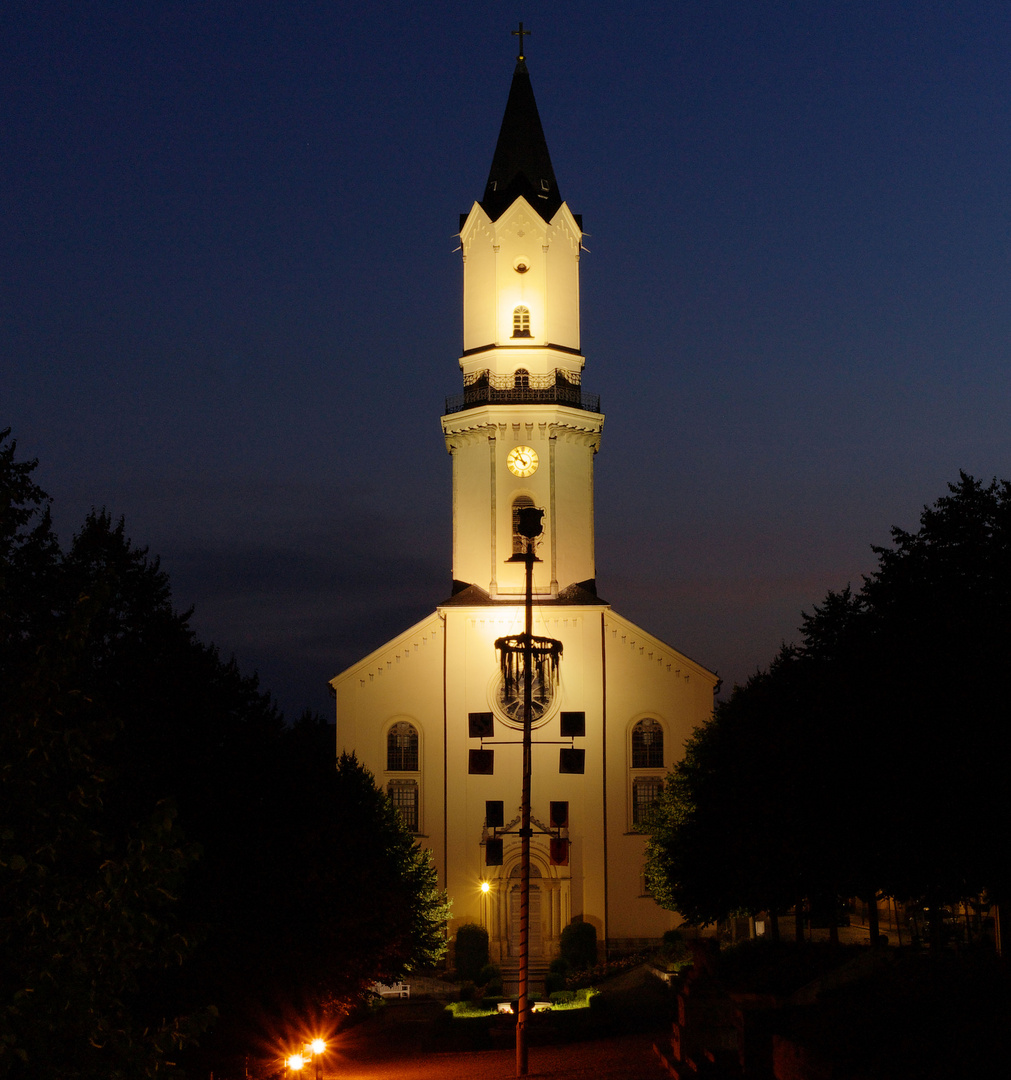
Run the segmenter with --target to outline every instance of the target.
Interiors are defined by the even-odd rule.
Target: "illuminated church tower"
[[[545,510],[541,562],[535,569],[534,592],[555,598],[561,588],[578,583],[592,591],[594,578],[592,468],[603,421],[596,398],[582,395],[579,326],[579,285],[580,225],[559,194],[525,63],[518,61],[485,194],[461,223],[464,281],[463,394],[451,401],[442,425],[453,458],[453,579],[459,584],[476,584],[497,600],[523,593],[523,565],[504,561],[517,549],[513,534],[516,507],[533,504]]]
[[[603,423],[597,398],[583,391],[579,320],[580,223],[559,193],[523,56],[517,62],[485,194],[460,221],[464,272],[463,389],[448,400],[442,427],[453,470],[453,591],[432,614],[333,679],[338,751],[353,750],[387,791],[421,842],[432,850],[441,880],[453,901],[453,925],[476,921],[488,927],[492,956],[508,977],[518,955],[519,815],[521,769],[522,690],[503,676],[495,641],[524,630],[523,563],[510,560],[520,550],[519,511],[527,505],[544,510],[534,573],[534,634],[562,642],[557,679],[543,672],[534,685],[533,728],[530,956],[545,970],[565,926],[575,918],[595,925],[601,946],[617,952],[657,939],[678,920],[647,896],[642,877],[643,821],[692,729],[710,716],[715,675],[614,612],[597,594],[594,558],[593,464]]]

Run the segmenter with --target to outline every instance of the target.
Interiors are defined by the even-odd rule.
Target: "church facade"
[[[453,592],[432,614],[333,679],[338,752],[354,751],[388,793],[421,842],[432,850],[441,881],[453,902],[453,923],[478,922],[488,928],[492,958],[507,970],[518,954],[521,769],[523,685],[504,670],[495,641],[524,632],[524,563],[511,557],[525,550],[518,522],[525,506],[544,511],[533,571],[533,634],[561,643],[557,664],[533,672],[532,805],[530,951],[535,966],[556,955],[561,932],[574,918],[595,924],[599,942],[614,951],[634,948],[657,939],[678,920],[652,902],[643,883],[644,822],[691,730],[710,716],[717,676],[615,612],[597,593],[594,559],[593,467],[604,420],[597,398],[583,390],[579,308],[580,219],[561,200],[523,57],[516,67],[484,197],[461,220],[464,283],[463,390],[448,400],[441,427],[452,463]]]

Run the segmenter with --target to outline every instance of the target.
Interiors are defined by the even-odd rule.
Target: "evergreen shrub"
[[[597,962],[597,936],[595,927],[592,923],[572,921],[562,932],[560,942],[560,957],[566,961],[570,967],[577,970],[592,967]]]
[[[470,923],[461,925],[458,929],[455,940],[455,962],[458,979],[475,983],[480,981],[481,972],[488,964],[488,934],[485,928],[476,924]]]

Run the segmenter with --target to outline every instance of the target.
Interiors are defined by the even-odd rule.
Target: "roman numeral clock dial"
[[[516,477],[528,477],[536,471],[538,466],[538,455],[532,448],[525,446],[517,446],[510,451],[507,458],[507,467]]]

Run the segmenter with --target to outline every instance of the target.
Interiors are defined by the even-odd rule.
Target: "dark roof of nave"
[[[454,593],[437,607],[460,606],[513,607],[522,602],[522,597],[511,598],[507,600],[493,600],[486,590],[475,584],[454,582]],[[535,596],[534,603],[536,607],[545,607],[563,605],[592,606],[610,606],[607,602],[595,594],[595,582],[591,581],[574,583],[559,591],[557,598],[547,599]]]
[[[516,66],[484,196],[480,204],[493,221],[498,219],[518,197],[524,196],[545,221],[550,222],[562,203],[536,104],[526,63],[521,59]]]

